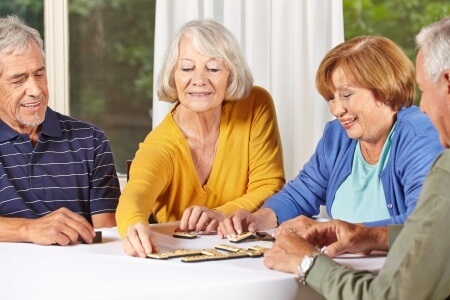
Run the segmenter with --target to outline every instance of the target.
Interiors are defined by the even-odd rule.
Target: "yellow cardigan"
[[[193,163],[187,142],[174,120],[170,111],[160,125],[150,132],[137,151],[130,170],[130,180],[126,185],[119,200],[116,216],[119,232],[123,238],[129,225],[147,221],[151,213],[159,223],[180,220],[185,209],[193,205],[203,206],[221,211],[227,215],[241,208],[251,211],[258,209],[267,198],[281,189],[285,182],[281,143],[273,101],[269,93],[261,87],[253,87],[250,95],[246,99],[238,101],[224,101],[222,113],[217,151],[209,179],[205,185],[201,185]]]

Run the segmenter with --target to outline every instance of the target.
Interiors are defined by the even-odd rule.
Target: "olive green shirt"
[[[437,159],[427,176],[415,211],[410,215],[401,231],[396,227],[389,228],[389,244],[395,239],[395,243],[390,245],[389,252],[384,265],[377,275],[367,271],[355,270],[343,267],[324,255],[318,257],[306,278],[306,283],[328,299],[424,299],[446,299],[450,294],[450,150],[447,150]]]

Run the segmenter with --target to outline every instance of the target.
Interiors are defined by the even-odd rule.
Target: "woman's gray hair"
[[[43,58],[45,62],[45,54],[43,48],[44,43],[39,33],[36,29],[30,27],[26,24],[18,17],[14,15],[10,15],[0,19],[0,55],[8,55],[6,54],[21,55],[26,54],[30,52],[33,45],[38,45],[41,51]],[[0,63],[0,75],[3,68]]]
[[[450,16],[423,28],[416,36],[416,41],[417,47],[423,49],[424,57],[424,68],[427,79],[434,83],[437,83],[443,71],[450,69]]]
[[[227,90],[225,94],[225,100],[237,100],[242,99],[248,96],[253,85],[253,77],[249,68],[243,56],[238,43],[230,31],[216,21],[210,20],[194,20],[184,25],[174,38],[164,60],[158,79],[157,88],[157,92],[159,99],[167,101],[174,102],[178,99],[174,76],[175,71],[179,55],[179,49],[181,41],[186,38],[189,39],[196,50],[203,55],[223,61],[230,73]]]

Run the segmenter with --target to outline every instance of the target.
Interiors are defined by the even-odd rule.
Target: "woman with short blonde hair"
[[[240,47],[230,31],[218,23],[212,20],[196,20],[185,24],[173,40],[165,58],[158,78],[157,93],[160,100],[172,102],[177,101],[177,96],[174,78],[174,73],[179,53],[180,42],[185,38],[189,38],[196,50],[206,56],[212,57],[223,61],[230,71],[229,85],[225,95],[225,100],[238,100],[243,99],[248,96],[253,85],[253,77],[249,68],[241,52]]]
[[[161,222],[180,221],[180,230],[202,232],[206,234],[216,230],[220,220],[239,209],[256,210],[269,197],[278,191],[285,182],[280,138],[273,101],[269,93],[262,88],[253,86],[253,79],[236,40],[225,27],[212,20],[196,20],[186,24],[175,37],[170,47],[158,80],[158,95],[162,100],[174,102],[174,106],[159,126],[153,129],[139,147],[130,169],[130,178],[121,196],[116,216],[119,231],[124,241],[124,250],[128,255],[144,257],[158,248],[151,238],[152,232],[147,220],[151,217],[152,221]]]

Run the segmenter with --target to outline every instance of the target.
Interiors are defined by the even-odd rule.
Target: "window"
[[[389,38],[399,45],[411,60],[415,63],[416,49],[414,37],[419,32],[422,27],[432,23],[444,17],[450,15],[450,2],[447,0],[430,0],[424,1],[400,0],[343,0],[344,16],[344,31],[346,40],[359,35],[379,35]],[[418,94],[415,102],[418,104],[420,97]]]
[[[155,10],[156,0],[44,0],[40,1],[20,0],[1,0],[0,5],[0,16],[15,13],[42,33],[42,37],[46,33],[55,45],[46,44],[48,70],[49,79],[49,85],[53,84],[51,95],[54,108],[60,112],[91,123],[105,130],[112,145],[118,172],[126,174],[126,160],[133,158],[139,142],[143,140],[152,127],[153,47]],[[385,36],[398,43],[414,62],[416,56],[414,37],[421,27],[450,14],[450,3],[446,0],[342,0],[344,8],[344,26],[346,39],[363,34],[373,34]],[[56,52],[61,50],[68,52],[67,67],[50,61],[54,56],[58,58],[65,55]],[[58,31],[67,20],[68,41],[63,41],[67,34]],[[60,89],[62,85],[67,85],[66,92],[60,94],[55,90]],[[44,32],[44,8],[46,12],[46,27]]]
[[[43,39],[44,37],[44,30],[43,7],[43,1],[28,1],[10,0],[8,1],[0,1],[0,16],[4,17],[8,15],[16,15],[26,22],[30,26],[37,29],[40,33]]]
[[[126,160],[133,158],[139,142],[143,140],[152,127],[153,48],[154,26],[156,0],[111,0],[107,1],[61,0],[30,1],[25,0],[0,1],[0,15],[16,14],[31,26],[39,30],[44,40],[44,32],[55,33],[52,39],[55,45],[46,45],[47,58],[49,81],[49,87],[56,71],[63,74],[56,74],[57,80],[68,81],[68,100],[54,92],[61,84],[57,82],[50,96],[56,102],[55,109],[60,112],[93,124],[103,129],[111,142],[118,172],[126,175]],[[58,56],[64,47],[68,47],[68,69],[56,62],[53,69],[52,55]],[[60,38],[67,33],[56,33],[59,28],[64,26],[58,22],[65,19],[60,15],[65,11],[68,15],[68,45]],[[44,5],[47,13],[47,26],[56,28],[48,28],[44,31]],[[68,108],[58,103],[68,101]]]
[[[139,144],[152,128],[152,119],[153,51],[155,8],[155,0],[140,0],[90,1],[68,0],[69,24],[69,83],[70,115],[75,118],[92,123],[103,129],[111,142],[118,172],[126,175],[126,160],[133,158]]]

